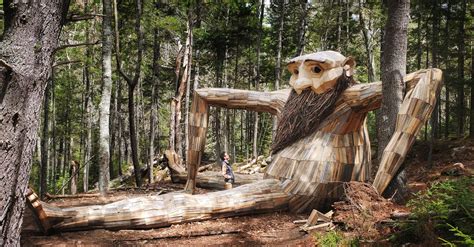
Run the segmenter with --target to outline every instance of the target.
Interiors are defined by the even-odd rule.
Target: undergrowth
[[[346,237],[341,233],[337,231],[333,230],[332,230],[328,232],[317,233],[314,235],[315,241],[315,246],[326,247],[353,246],[359,246],[358,239],[351,239]]]
[[[473,238],[474,234],[474,177],[465,177],[461,179],[435,183],[426,191],[415,194],[415,197],[406,204],[411,210],[412,214],[408,221],[399,222],[400,231],[396,234],[393,239],[397,244],[412,242],[433,245],[439,245],[440,243],[447,246],[474,246],[474,242]]]

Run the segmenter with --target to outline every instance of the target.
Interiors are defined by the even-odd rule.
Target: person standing
[[[222,174],[224,177],[225,184],[225,188],[228,189],[232,188],[232,185],[235,181],[235,177],[231,166],[229,162],[230,157],[229,156],[226,152],[222,152],[220,156],[220,157],[222,161]]]

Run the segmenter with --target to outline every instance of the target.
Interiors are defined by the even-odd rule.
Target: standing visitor
[[[220,157],[222,161],[222,174],[224,177],[225,184],[225,188],[228,189],[232,188],[232,185],[235,181],[235,177],[231,166],[229,162],[230,157],[229,156],[226,152],[222,152],[220,156]]]

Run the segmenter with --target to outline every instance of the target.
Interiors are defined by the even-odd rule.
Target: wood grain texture
[[[260,213],[271,211],[288,209],[289,196],[281,190],[278,180],[270,179],[265,179],[252,184],[244,185],[233,189],[198,195],[191,195],[184,193],[173,193],[162,195],[152,195],[124,200],[104,205],[99,205],[65,208],[46,207],[36,208],[36,214],[46,216],[48,224],[51,224],[51,229],[57,231],[65,231],[88,230],[101,228],[108,229],[144,229],[168,226],[172,224],[204,220],[229,216]]]
[[[428,69],[416,72],[407,76],[407,86],[408,90],[400,108],[397,119],[395,132],[384,151],[381,161],[380,166],[373,184],[380,194],[384,191],[400,167],[404,160],[408,151],[416,139],[416,136],[424,124],[429,118],[433,110],[436,103],[436,99],[441,89],[442,83],[442,71],[438,69]]]
[[[322,207],[339,198],[343,193],[342,184],[347,181],[367,181],[370,173],[370,142],[365,122],[367,111],[377,108],[380,104],[381,96],[380,82],[369,84],[357,84],[346,90],[336,105],[335,111],[321,123],[317,131],[285,148],[276,154],[267,168],[265,179],[229,190],[200,195],[194,195],[175,193],[158,196],[148,196],[125,200],[107,205],[60,209],[39,202],[33,197],[28,197],[29,202],[33,205],[37,216],[58,231],[103,228],[113,229],[132,228],[150,228],[185,222],[288,208],[293,211],[300,212]],[[374,185],[381,193],[398,170],[422,125],[429,119],[442,83],[442,72],[437,69],[428,69],[409,74],[405,79],[408,90],[399,113],[396,130],[384,153]],[[197,169],[203,154],[208,120],[209,105],[228,106],[235,108],[267,110],[276,113],[280,112],[265,100],[262,107],[256,107],[260,101],[259,97],[250,96],[260,94],[242,90],[231,90],[203,89],[195,93],[190,124],[190,141],[191,145],[188,160],[187,190],[192,192],[196,185]],[[247,105],[247,100],[241,100],[245,95],[252,103]],[[233,102],[224,104],[225,99]],[[235,93],[240,96],[231,96]]]

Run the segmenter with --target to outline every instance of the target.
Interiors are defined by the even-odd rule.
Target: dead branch
[[[54,64],[53,65],[52,67],[54,68],[60,66],[65,65],[78,63],[82,63],[82,61],[80,60],[74,60],[70,61],[61,61]]]
[[[60,50],[73,47],[85,46],[96,45],[100,43],[100,41],[98,40],[94,42],[77,43],[75,44],[68,44],[62,45],[58,47],[54,50],[54,54],[55,53]]]
[[[87,194],[83,194],[67,195],[52,195],[48,193],[46,193],[46,198],[49,200],[56,199],[73,198],[95,197],[99,197],[100,195],[100,193]]]
[[[12,66],[2,59],[0,59],[0,66],[2,66],[7,69],[8,72],[11,72],[13,70]]]
[[[100,14],[83,14],[85,15],[77,14],[71,14],[66,20],[66,24],[67,24],[71,23],[85,20],[89,20],[93,19],[97,17],[104,17],[104,15]]]

